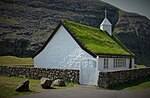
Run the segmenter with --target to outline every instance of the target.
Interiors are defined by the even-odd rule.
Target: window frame
[[[113,68],[117,68],[126,67],[126,58],[114,58],[113,61]]]
[[[109,67],[109,59],[108,58],[104,58],[104,63],[102,64],[104,64],[103,68],[106,69],[110,68]]]

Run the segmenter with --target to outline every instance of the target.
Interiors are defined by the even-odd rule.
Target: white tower
[[[105,17],[103,21],[100,25],[100,29],[104,31],[107,31],[109,35],[112,35],[112,25],[107,18],[107,10],[105,8]]]

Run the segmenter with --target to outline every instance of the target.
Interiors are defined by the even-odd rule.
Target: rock
[[[51,80],[48,78],[41,78],[41,85],[43,89],[50,89],[51,88],[52,80]]]
[[[29,88],[29,80],[24,81],[22,84],[21,82],[21,86],[20,84],[16,89],[16,91],[21,92],[25,92],[30,91]]]
[[[52,82],[52,86],[66,86],[64,81],[61,79],[57,79]]]

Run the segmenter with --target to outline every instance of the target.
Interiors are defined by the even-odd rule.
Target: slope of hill
[[[122,11],[119,11],[119,18],[114,30],[114,33],[120,41],[134,53],[136,54],[136,62],[137,64],[141,64],[150,65],[150,20],[143,16],[141,16],[137,14],[130,13]]]
[[[150,65],[150,60],[149,62],[150,56],[150,20],[143,16],[137,14],[125,12],[113,6],[101,1],[97,0],[1,0],[0,3],[0,55],[15,55],[21,57],[30,57],[36,50],[40,48],[47,39],[51,33],[56,27],[60,20],[68,20],[98,28],[104,17],[104,9],[107,9],[108,13],[108,18],[113,25],[114,35],[118,37],[124,45],[128,47],[131,51],[135,53],[137,57],[136,63]]]

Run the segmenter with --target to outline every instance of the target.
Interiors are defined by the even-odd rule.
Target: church
[[[106,71],[121,70],[132,68],[134,65],[134,54],[123,45],[112,33],[112,25],[107,18],[107,13],[105,10],[105,17],[101,24],[100,23],[100,28],[96,28],[77,23],[69,21],[64,21],[60,22],[56,28],[45,43],[42,48],[37,51],[33,57],[34,61],[34,67],[44,68],[48,68],[71,69],[79,70],[80,72],[80,78],[79,80],[81,84],[90,84],[88,85],[96,84],[98,75],[97,77],[98,72]]]

